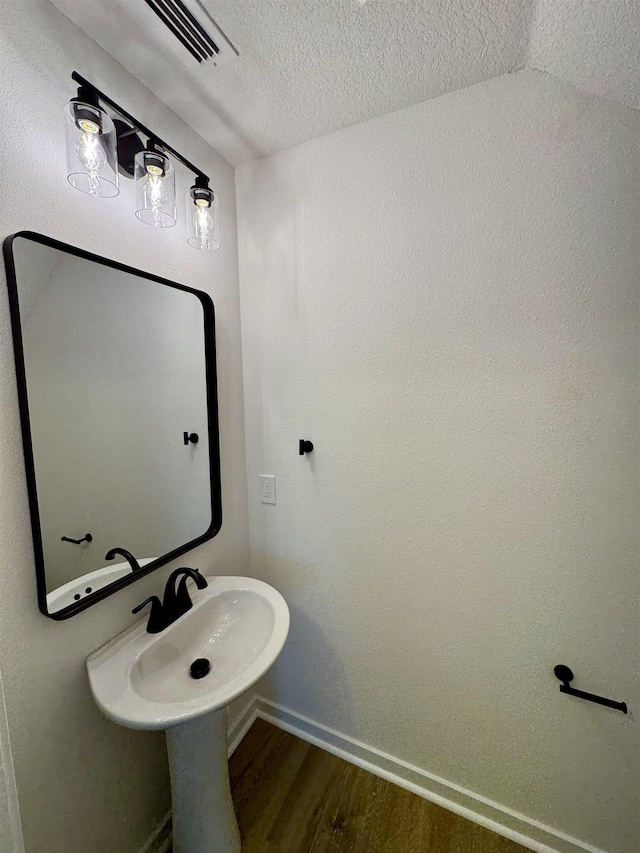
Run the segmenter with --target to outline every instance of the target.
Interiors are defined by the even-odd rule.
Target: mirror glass
[[[6,252],[21,410],[41,607],[47,614],[63,619],[216,534],[221,521],[212,302],[205,294],[87,254],[36,235],[22,234],[12,237]],[[137,561],[118,553],[106,559],[113,548],[126,550]]]

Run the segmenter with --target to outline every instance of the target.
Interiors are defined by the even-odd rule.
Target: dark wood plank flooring
[[[252,727],[232,757],[230,764],[233,794],[243,841],[243,853],[527,853],[524,848],[422,798],[274,727],[259,719]]]

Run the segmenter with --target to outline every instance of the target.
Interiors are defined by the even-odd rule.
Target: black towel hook
[[[299,444],[299,455],[302,456],[306,453],[309,453],[313,451],[314,447],[313,443],[308,440],[300,439]]]

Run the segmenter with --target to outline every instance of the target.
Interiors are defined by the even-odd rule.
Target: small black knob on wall
[[[313,443],[308,440],[300,439],[299,444],[299,455],[302,456],[306,453],[309,453],[313,451],[314,447]]]
[[[198,434],[194,433],[189,433],[185,431],[183,434],[183,439],[185,447],[190,443],[197,444],[199,440]]]

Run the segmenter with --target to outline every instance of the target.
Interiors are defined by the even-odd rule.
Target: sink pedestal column
[[[227,711],[223,708],[166,730],[172,794],[173,853],[241,853],[240,835],[231,795],[228,767]]]

